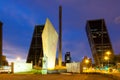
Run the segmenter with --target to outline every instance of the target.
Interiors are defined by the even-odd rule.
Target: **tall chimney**
[[[60,68],[62,65],[62,6],[59,6],[59,48],[58,61],[59,61],[58,64]]]
[[[0,68],[2,65],[2,27],[3,23],[1,21],[0,23]]]

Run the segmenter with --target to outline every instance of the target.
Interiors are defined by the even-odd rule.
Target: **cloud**
[[[12,61],[16,59],[18,57],[19,57],[23,60],[27,59],[26,58],[26,51],[23,49],[17,46],[11,45],[11,44],[4,41],[3,44],[3,55],[5,55],[6,56],[8,61]]]
[[[119,16],[115,18],[114,21],[116,24],[120,24],[120,16]]]
[[[21,6],[15,5],[9,6],[10,5],[7,6],[3,6],[3,9],[2,7],[1,11],[4,15],[6,17],[3,17],[7,20],[5,21],[13,21],[14,23],[12,24],[18,23],[16,24],[24,26],[25,23],[29,24],[29,26],[31,26],[35,25],[35,21],[36,23],[35,18],[35,16],[34,18],[33,12],[31,12],[28,8],[24,8]],[[23,22],[24,22],[24,23],[23,24]]]
[[[85,42],[81,41],[73,41],[75,42],[71,41],[66,41],[68,42],[63,42],[63,52],[65,53],[66,52],[70,52],[71,53],[72,61],[81,61],[83,57],[83,56],[87,56],[91,58],[92,57],[90,51],[88,51],[88,47]],[[63,55],[63,57],[64,57],[64,56]]]

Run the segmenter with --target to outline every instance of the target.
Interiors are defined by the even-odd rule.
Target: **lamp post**
[[[88,58],[87,60],[86,58],[85,63],[88,64],[89,62]]]
[[[109,60],[108,56],[105,56],[104,58],[105,60]]]
[[[106,54],[109,55],[112,53],[109,51],[107,51]]]
[[[112,52],[108,51],[107,50],[106,55],[107,53],[106,60],[108,60],[108,68],[109,66],[109,62],[110,56],[109,56],[111,53]],[[108,59],[107,57],[108,56]]]
[[[88,73],[89,63],[90,62],[88,58],[86,60],[85,58],[85,63],[87,70]]]

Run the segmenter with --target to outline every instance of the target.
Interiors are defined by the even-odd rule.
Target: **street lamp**
[[[109,58],[110,57],[106,56],[104,58],[107,62],[108,60],[108,68],[109,66]]]
[[[89,62],[88,58],[87,60],[86,58],[85,63],[88,64]]]
[[[111,53],[112,52],[108,51],[105,53],[109,56]]]
[[[90,62],[88,58],[86,58],[85,61],[86,71],[88,71],[89,66],[89,62]]]
[[[20,57],[17,57],[16,60],[19,61],[21,60]]]
[[[109,62],[110,56],[108,56],[112,53],[109,51],[106,52],[107,56],[105,60],[108,60],[108,68],[109,66]],[[107,57],[108,57],[108,58],[107,59]]]
[[[107,56],[104,57],[105,60],[109,60],[109,57]]]

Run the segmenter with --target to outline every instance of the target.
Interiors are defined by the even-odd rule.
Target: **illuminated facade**
[[[42,59],[44,58],[42,57],[47,57],[47,60],[44,61],[47,61],[47,64],[43,66],[47,66],[48,69],[53,69],[55,66],[56,55],[57,45],[58,39],[58,35],[56,31],[53,26],[49,20],[50,19],[47,19],[45,25],[41,26],[36,26],[34,32],[30,48],[29,53],[27,59],[27,63],[30,63],[32,60],[33,64],[34,65],[41,66],[42,68],[42,64],[45,63]]]
[[[13,68],[12,72],[14,73],[25,72],[32,71],[32,63],[25,63],[21,62],[23,63],[17,62],[13,63],[13,67],[12,65]]]
[[[108,56],[109,60],[109,63],[112,64],[114,63],[114,54],[110,40],[107,29],[105,23],[104,19],[100,19],[96,20],[91,20],[87,21],[86,28],[86,30],[90,46],[94,60],[96,65],[100,65],[102,66],[106,64],[108,64],[108,60],[105,60],[104,57],[107,56]],[[110,55],[107,55],[106,52],[109,51],[110,53]]]
[[[55,66],[56,55],[57,45],[58,39],[58,35],[56,31],[53,26],[49,20],[50,19],[47,19],[45,25],[42,35],[43,48],[43,52],[46,57],[47,55],[47,64],[48,62],[47,66],[49,69],[53,69]]]

